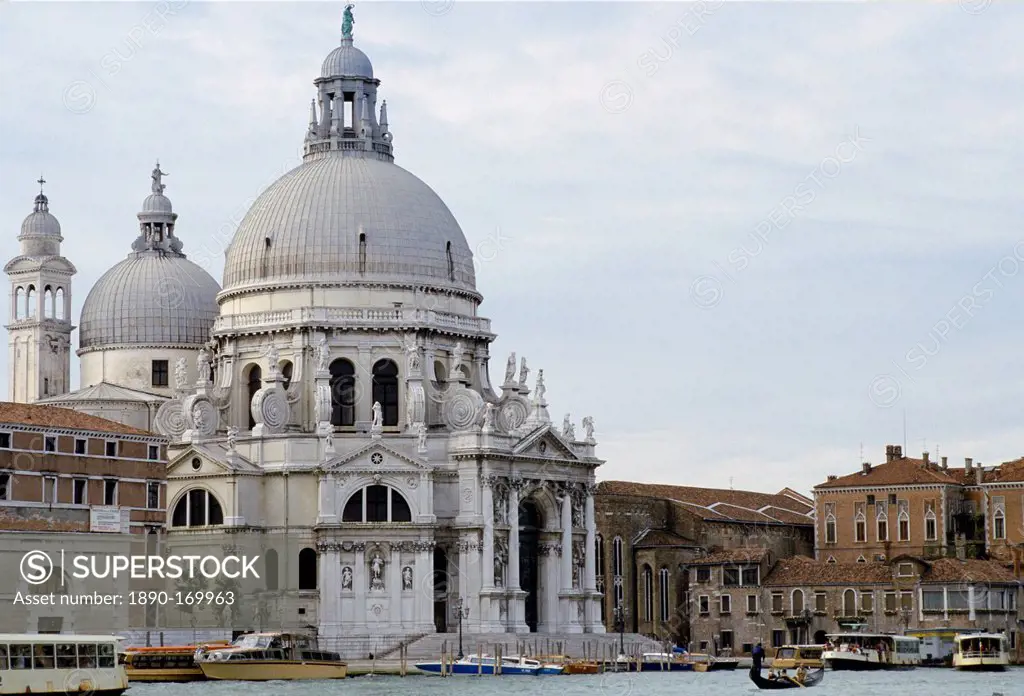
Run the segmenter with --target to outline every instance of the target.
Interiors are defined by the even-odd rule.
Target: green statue
[[[354,21],[352,9],[355,5],[350,4],[345,7],[343,15],[342,32],[342,38],[351,40]]]

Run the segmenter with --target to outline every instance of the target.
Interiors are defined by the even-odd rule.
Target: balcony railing
[[[349,327],[369,327],[390,326],[395,328],[421,326],[439,327],[477,334],[491,332],[490,319],[419,308],[403,308],[388,309],[303,307],[287,310],[268,311],[219,316],[215,321],[214,332],[227,332],[272,326],[335,325]]]

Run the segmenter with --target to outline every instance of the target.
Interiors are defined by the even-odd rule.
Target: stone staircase
[[[557,654],[581,657],[614,659],[619,653],[619,634],[611,634],[463,633],[463,652],[468,654],[480,651],[493,655],[499,645],[505,655],[534,655]],[[452,653],[457,653],[459,641],[458,634],[453,632],[428,634],[408,643],[407,658],[411,661],[437,660],[446,646]],[[643,652],[663,652],[663,645],[640,634],[627,633],[623,637],[624,648],[627,655]],[[399,645],[392,650],[376,656],[394,659],[399,658]]]

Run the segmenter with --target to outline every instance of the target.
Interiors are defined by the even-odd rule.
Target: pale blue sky
[[[512,349],[545,372],[552,417],[594,415],[604,465],[600,477],[770,490],[789,485],[806,491],[829,474],[853,471],[861,456],[878,463],[887,443],[902,443],[905,408],[909,448],[992,464],[1024,454],[1022,353],[1024,122],[1024,6],[975,0],[942,4],[760,3],[667,4],[363,2],[356,8],[355,40],[374,62],[395,140],[396,162],[432,186],[453,210],[477,256],[483,314],[495,322],[494,374]],[[15,254],[18,225],[30,210],[40,170],[66,240],[64,252],[77,266],[73,303],[76,317],[91,283],[129,251],[154,159],[160,159],[187,253],[220,279],[226,238],[254,196],[299,160],[313,85],[323,58],[338,42],[342,3],[172,3],[160,5],[125,3],[0,3],[0,220],[5,258]]]

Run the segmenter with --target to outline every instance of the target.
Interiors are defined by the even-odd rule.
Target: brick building
[[[775,558],[800,554],[809,555],[813,548],[812,500],[788,489],[772,494],[754,492],[613,481],[600,482],[595,500],[598,531],[597,577],[598,589],[603,592],[602,617],[608,631],[616,630],[616,607],[621,605],[625,612],[625,629],[685,644],[690,642],[691,625],[688,565],[694,560],[722,550],[744,550],[752,547],[769,549]]]
[[[832,476],[813,490],[816,516],[815,543],[817,557],[821,560],[833,559],[838,562],[881,561],[902,554],[931,558],[943,557],[1012,559],[1012,548],[1024,548],[1024,458],[987,468],[967,457],[963,468],[948,467],[946,456],[936,463],[926,451],[919,460],[905,457],[900,446],[889,445],[886,449],[886,462],[878,465],[864,463],[860,471],[840,477]]]
[[[0,590],[0,631],[108,630],[115,625],[120,627],[153,625],[156,619],[140,606],[119,608],[111,614],[111,607],[44,607],[13,602],[18,594],[78,595],[91,592],[126,593],[127,587],[114,587],[112,582],[77,580],[56,572],[43,584],[31,586],[19,572],[20,562],[28,550],[41,550],[56,558],[62,552],[109,554],[158,554],[166,518],[165,467],[165,438],[112,421],[58,407],[0,402],[0,571],[7,580]]]
[[[1021,601],[1020,562],[1009,568],[997,560],[939,558],[931,561],[902,555],[884,563],[846,563],[818,561],[804,556],[775,559],[769,549],[735,549],[694,560],[688,565],[691,622],[690,649],[747,656],[758,641],[771,648],[794,643],[824,643],[827,634],[857,627],[868,632],[904,633],[915,630],[954,627],[1005,633],[1020,658],[1018,608]]]

